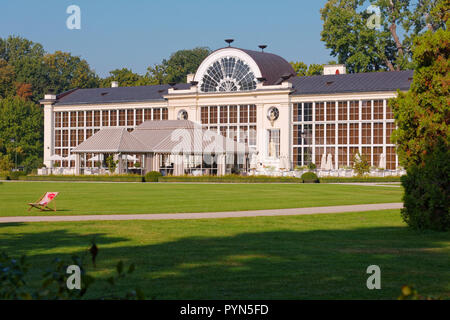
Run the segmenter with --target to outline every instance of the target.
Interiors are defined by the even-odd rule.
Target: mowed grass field
[[[419,233],[408,229],[401,218],[398,210],[297,216],[191,220],[91,222],[31,223],[0,224],[0,252],[5,251],[15,258],[26,253],[32,266],[29,282],[32,287],[42,280],[41,275],[56,257],[69,261],[72,254],[83,255],[94,237],[99,249],[96,269],[87,258],[87,272],[97,278],[105,278],[113,274],[115,266],[120,259],[127,265],[135,262],[136,268],[134,273],[121,280],[113,289],[98,282],[93,285],[86,298],[97,298],[109,293],[122,294],[139,286],[148,298],[159,299],[396,299],[399,295],[401,286],[406,284],[415,285],[420,294],[450,298],[450,233],[427,232]],[[367,277],[366,270],[369,265],[378,265],[381,269],[381,290],[368,290],[366,286]],[[361,189],[362,198],[366,197],[365,189]],[[358,192],[354,192],[354,198],[358,198]]]
[[[0,186],[0,216],[47,215],[56,213],[43,213],[37,210],[27,211],[27,203],[35,201],[47,191],[56,191],[61,193],[56,199],[57,215],[114,214],[173,213],[194,212],[236,211],[266,209],[272,209],[361,204],[401,202],[403,191],[401,187],[322,184],[197,184],[163,183],[156,184],[146,183],[106,183],[42,182],[2,182]]]

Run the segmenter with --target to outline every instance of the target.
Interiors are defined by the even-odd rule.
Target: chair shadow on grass
[[[127,265],[132,263],[136,264],[136,272],[127,277],[125,283],[120,283],[113,289],[122,292],[138,287],[144,291],[147,298],[166,299],[366,299],[394,299],[399,295],[401,286],[405,284],[417,285],[421,294],[438,294],[448,298],[449,278],[448,266],[450,262],[448,247],[450,236],[444,233],[426,233],[420,234],[403,227],[379,227],[336,230],[248,232],[230,236],[186,237],[174,241],[153,244],[129,245],[126,237],[112,237],[102,233],[80,234],[62,229],[41,233],[32,233],[8,235],[0,235],[0,250],[16,255],[32,250],[42,250],[61,247],[70,256],[68,251],[83,252],[80,248],[87,248],[94,236],[99,249],[99,255],[97,259],[97,270],[88,264],[88,272],[113,271],[116,263],[121,260]],[[369,265],[379,265],[382,273],[382,290],[368,290],[366,286],[367,275],[366,270]],[[29,258],[42,265],[56,257],[64,258],[64,254],[37,253]],[[97,298],[108,287],[100,287],[88,294],[88,298]],[[122,246],[114,246],[123,241]]]

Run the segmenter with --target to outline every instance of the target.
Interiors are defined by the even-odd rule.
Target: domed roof
[[[231,47],[226,47],[215,51],[208,56],[200,65],[194,77],[194,81],[198,82],[201,90],[205,92],[212,91],[229,91],[252,90],[256,89],[256,83],[262,78],[264,78],[264,85],[270,85],[279,84],[282,80],[295,75],[295,71],[287,61],[281,57],[272,53],[262,52]]]
[[[242,49],[238,49],[248,54],[256,63],[260,69],[263,77],[267,79],[263,84],[270,85],[276,84],[280,79],[285,76],[296,76],[295,70],[293,68],[290,63],[280,56],[271,53]]]

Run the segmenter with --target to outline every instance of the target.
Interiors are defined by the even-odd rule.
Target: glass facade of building
[[[65,157],[69,157],[71,149],[75,147],[90,137],[104,127],[125,127],[130,132],[137,126],[143,122],[149,120],[168,120],[168,108],[141,108],[139,109],[126,109],[94,110],[70,111],[54,112],[54,146],[55,154]],[[75,160],[66,160],[64,161],[55,161],[55,166],[68,167],[75,167]],[[90,167],[94,166],[94,161],[86,161],[86,166]]]
[[[395,127],[392,111],[385,100],[350,100],[348,101],[325,101],[294,103],[292,112],[293,120],[292,128],[293,132],[292,152],[294,166],[305,166],[313,162],[320,168],[323,154],[331,154],[334,168],[337,162],[339,168],[351,167],[354,162],[354,155],[359,153],[368,160],[371,166],[379,167],[381,154],[385,154],[386,168],[392,170],[397,168],[398,161],[395,152],[395,147],[391,140],[391,135]]]

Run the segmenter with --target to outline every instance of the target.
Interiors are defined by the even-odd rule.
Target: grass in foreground
[[[57,191],[61,193],[56,199],[57,215],[112,214],[175,213],[190,212],[238,211],[247,210],[272,209],[359,204],[384,203],[400,202],[404,189],[391,187],[323,184],[170,184],[114,183],[79,183],[47,182],[5,182],[0,185],[0,216],[47,215],[56,213],[44,213],[34,210],[27,212],[27,203],[35,201],[47,191]]]
[[[396,299],[403,284],[413,284],[422,295],[437,295],[450,299],[450,234],[433,232],[417,233],[407,228],[401,220],[398,209],[373,212],[284,217],[268,217],[167,221],[138,221],[16,224],[0,225],[0,251],[4,250],[14,257],[26,253],[35,267],[31,284],[39,280],[39,276],[54,257],[69,258],[71,254],[82,254],[94,236],[100,249],[95,270],[88,262],[88,271],[96,277],[106,277],[112,274],[118,261],[123,260],[125,264],[136,263],[136,272],[115,287],[116,293],[125,292],[139,286],[148,298],[165,299]],[[381,290],[367,290],[366,285],[366,268],[373,264],[381,266]],[[97,297],[110,288],[94,286],[88,297]]]

